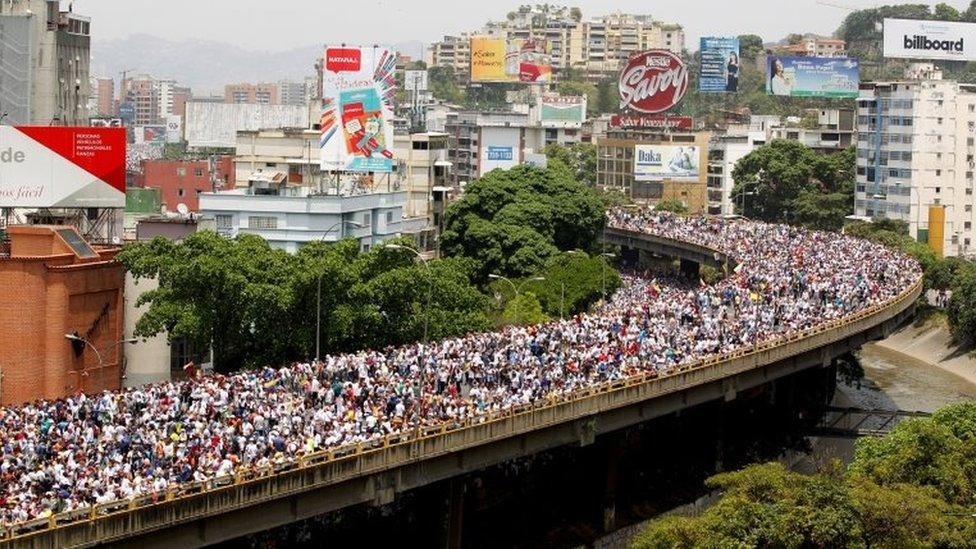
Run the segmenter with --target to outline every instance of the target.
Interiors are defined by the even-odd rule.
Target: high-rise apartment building
[[[472,36],[488,36],[515,39],[546,40],[551,55],[553,67],[558,70],[571,68],[582,71],[589,78],[596,80],[619,71],[631,54],[649,49],[665,49],[680,53],[685,47],[685,35],[682,26],[653,20],[650,16],[617,13],[584,20],[578,9],[543,6],[531,7],[525,6],[510,14],[506,21],[489,23],[479,31],[444,37],[441,41],[431,44],[426,55],[428,66],[452,67],[461,82],[468,78],[471,61],[470,40]]]
[[[59,0],[4,0],[0,5],[0,61],[5,69],[0,72],[0,110],[9,124],[62,125],[83,125],[88,123],[91,88],[89,72],[90,62],[90,19],[70,11],[61,11]]]
[[[96,82],[97,85],[95,91],[96,98],[94,102],[96,106],[96,114],[100,116],[115,116],[117,113],[117,107],[115,97],[115,84],[113,79],[109,78],[99,78]]]
[[[976,86],[941,79],[939,71],[927,71],[915,74],[919,79],[894,82],[863,83],[858,101],[858,133],[855,214],[859,216],[902,220],[908,223],[911,236],[930,245],[936,253],[946,256],[972,256],[976,237],[973,231],[974,175],[976,171]]]
[[[278,84],[270,83],[255,84],[247,83],[239,83],[237,84],[230,84],[225,86],[225,101],[229,103],[257,104],[276,105],[281,104],[281,91]]]
[[[307,83],[304,81],[299,82],[283,80],[277,84],[279,90],[280,104],[287,105],[305,105],[308,101]]]

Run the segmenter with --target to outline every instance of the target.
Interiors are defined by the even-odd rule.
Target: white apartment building
[[[402,234],[414,234],[422,232],[429,224],[426,218],[405,219],[404,212],[407,195],[406,191],[378,192],[366,194],[334,195],[319,194],[311,187],[293,186],[279,180],[255,180],[250,189],[200,194],[201,215],[205,219],[212,219],[218,233],[231,238],[241,234],[261,235],[272,247],[294,253],[308,243],[321,241],[332,242],[350,238],[358,240],[363,251]]]
[[[405,216],[409,218],[420,217],[428,218],[435,227],[441,225],[441,220],[434,208],[433,197],[435,188],[451,186],[453,182],[452,165],[447,159],[450,140],[446,133],[395,134],[395,157],[397,161],[397,178],[399,182],[399,187],[407,192],[407,200],[405,206]]]
[[[0,57],[3,67],[0,71],[0,103],[5,114],[5,123],[17,125],[88,125],[91,92],[90,77],[90,19],[71,11],[61,11],[59,0],[4,0],[0,5]]]
[[[739,161],[757,148],[767,144],[767,134],[763,131],[749,131],[714,136],[709,145],[707,176],[708,215],[729,215],[735,213],[737,205],[741,205],[743,200],[747,200],[748,196],[744,194],[736,196],[732,194],[735,183],[732,175],[736,165]]]
[[[974,236],[973,197],[976,143],[976,86],[943,80],[938,72],[915,71],[926,79],[862,84],[858,107],[857,181],[855,215],[903,220],[908,223],[912,237],[929,244],[936,252],[948,256],[973,256]]]

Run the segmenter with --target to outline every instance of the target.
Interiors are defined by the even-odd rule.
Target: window
[[[233,216],[231,215],[215,215],[215,222],[217,230],[227,230],[232,228]]]
[[[972,229],[972,223],[968,221],[964,223],[964,230],[966,230],[968,231]]]
[[[248,228],[258,230],[277,229],[277,218],[269,216],[250,216],[248,219]]]
[[[943,123],[943,118],[939,117],[938,119],[937,117],[937,124],[942,125]]]
[[[177,192],[179,198],[180,196],[181,198],[185,196],[185,191],[183,188],[179,188]]]
[[[941,187],[935,187],[935,192],[936,194],[940,194],[941,192]]]
[[[936,171],[935,169],[935,174],[938,178],[939,177],[942,175],[942,171],[941,169],[937,169]]]
[[[386,214],[386,224],[389,225],[393,223],[393,212],[389,210]]]
[[[965,212],[971,212],[972,210],[972,205],[965,205]]]
[[[366,227],[371,227],[372,225],[372,214],[371,212],[367,212],[363,214],[363,219],[362,224]]]
[[[178,167],[176,171],[178,177],[185,177],[186,175],[186,168],[184,167]]]
[[[204,176],[204,170],[201,168],[196,168],[194,172],[196,177],[200,177]]]

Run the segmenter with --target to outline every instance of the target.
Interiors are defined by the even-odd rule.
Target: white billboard
[[[945,60],[976,61],[976,24],[939,21],[892,19],[884,19],[884,57],[892,58]]]
[[[124,208],[126,183],[126,130],[122,128],[0,126],[0,208]]]
[[[309,128],[309,113],[307,105],[281,105],[239,104],[196,101],[186,103],[185,138],[190,148],[236,148],[236,135],[238,131],[255,131],[265,129],[300,128],[305,129]]]
[[[166,142],[170,144],[175,144],[180,143],[183,139],[183,117],[180,115],[167,115],[166,120]]]
[[[696,181],[700,179],[700,147],[669,144],[660,145],[637,145],[634,158],[634,173],[636,181],[661,181],[665,180],[680,181]]]
[[[521,147],[522,139],[522,132],[520,128],[491,127],[483,127],[480,132],[479,147],[480,152],[479,165],[479,177],[495,169],[510,169],[522,163]]]

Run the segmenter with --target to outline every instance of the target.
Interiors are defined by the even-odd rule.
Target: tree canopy
[[[976,402],[948,406],[929,419],[906,420],[885,437],[859,439],[853,461],[844,471],[835,467],[820,474],[809,476],[791,472],[779,463],[754,465],[739,471],[717,475],[707,481],[707,486],[722,493],[719,500],[698,517],[670,516],[653,521],[632,543],[633,548],[789,547],[968,547],[976,537],[976,521],[972,521],[973,486],[976,470]]]
[[[379,247],[367,253],[360,252],[358,242],[346,241],[336,244],[312,243],[293,256],[270,247],[262,238],[247,234],[231,240],[210,232],[199,232],[177,245],[163,238],[127,246],[118,257],[135,278],[158,278],[159,288],[145,292],[137,303],[150,306],[136,325],[136,336],[148,337],[164,333],[172,340],[185,338],[201,350],[213,344],[216,370],[223,372],[314,357],[319,284],[322,280],[322,353],[406,343],[422,339],[426,319],[429,338],[441,338],[491,328],[487,314],[490,300],[471,283],[472,263],[463,259],[431,260],[429,272],[410,252]],[[428,292],[432,302],[427,306]]]
[[[766,221],[794,223],[815,229],[838,230],[842,227],[846,216],[853,213],[854,195],[854,150],[850,149],[831,155],[820,155],[799,142],[788,140],[775,140],[749,153],[736,164],[732,174],[735,182],[732,196],[745,196],[745,200],[736,200],[737,204],[745,203],[744,215]]]
[[[445,230],[442,236],[442,252],[449,256],[471,258],[474,262],[475,279],[483,283],[487,282],[489,274],[498,274],[512,278],[534,277],[561,250],[591,250],[606,222],[602,200],[594,190],[577,181],[568,167],[557,161],[545,169],[528,166],[519,166],[508,171],[496,170],[469,184],[462,199],[449,206],[445,216]]]

